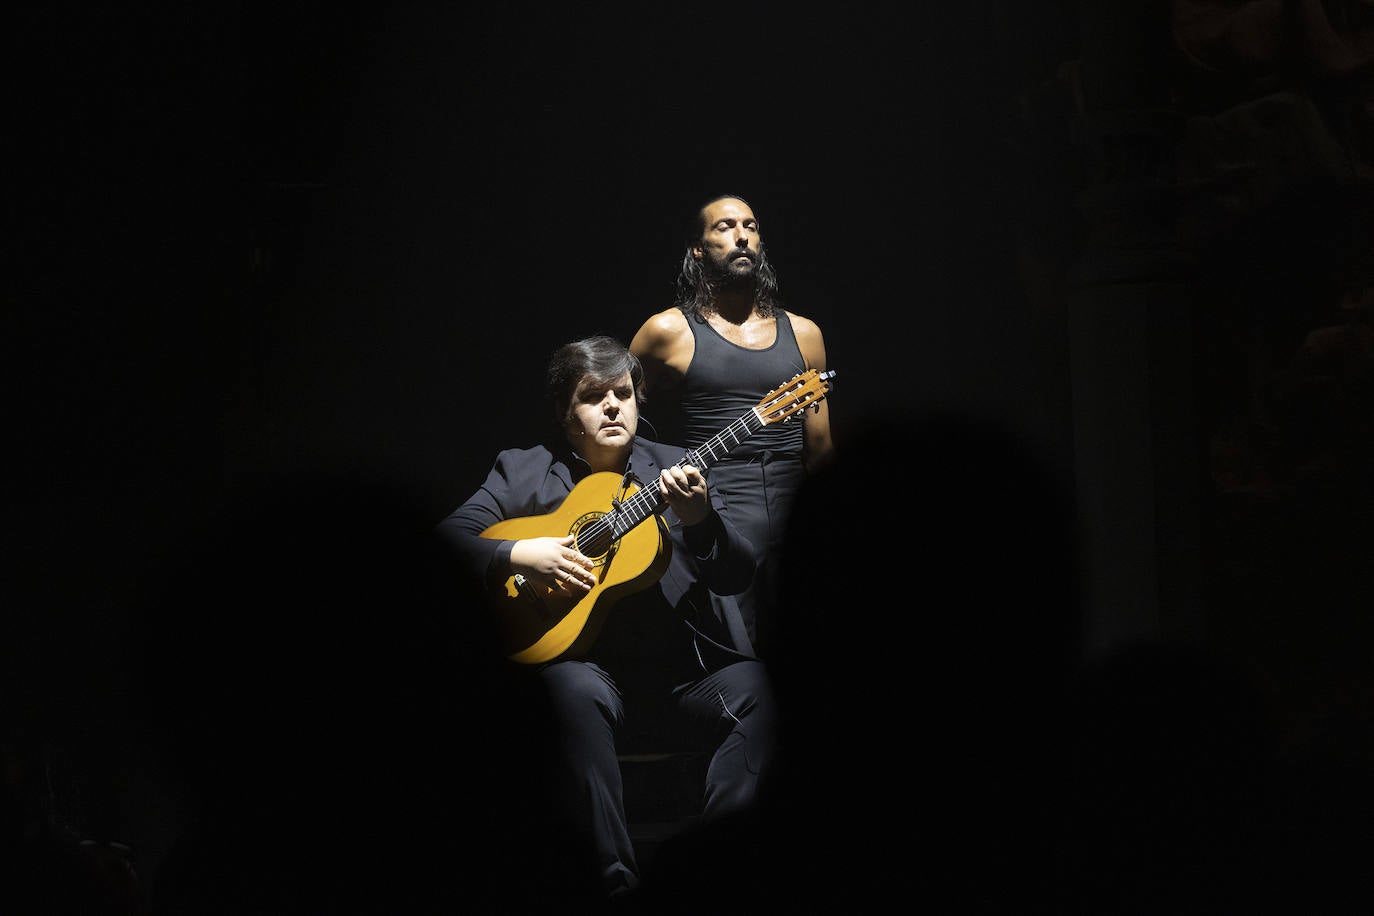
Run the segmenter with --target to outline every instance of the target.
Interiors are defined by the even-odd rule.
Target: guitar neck
[[[703,471],[728,455],[732,450],[751,436],[765,425],[756,409],[752,409],[697,448],[689,450],[676,465],[680,467],[690,463]]]
[[[756,409],[751,409],[720,432],[695,449],[691,449],[673,466],[680,467],[690,464],[704,471],[725,457],[736,447],[765,425]],[[642,486],[630,499],[618,504],[615,512],[606,516],[617,538],[651,515],[659,511],[666,503],[656,485]]]

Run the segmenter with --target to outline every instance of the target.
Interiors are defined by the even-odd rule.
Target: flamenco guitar
[[[609,608],[621,597],[648,588],[663,574],[672,552],[660,511],[666,506],[656,483],[644,489],[612,472],[598,472],[584,477],[552,513],[504,520],[482,531],[482,537],[505,540],[574,535],[577,550],[593,560],[596,581],[588,592],[578,596],[532,582],[518,574],[507,579],[504,592],[493,601],[506,656],[519,663],[538,664],[584,649],[594,641]],[[834,372],[810,369],[769,392],[757,405],[698,448],[689,450],[677,464],[707,469],[758,430],[819,403],[827,395]],[[640,525],[653,516],[655,525]]]

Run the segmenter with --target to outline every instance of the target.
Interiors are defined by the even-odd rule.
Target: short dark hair
[[[594,335],[562,344],[550,357],[546,377],[546,397],[553,409],[553,419],[561,427],[569,418],[572,400],[578,386],[584,378],[590,378],[594,383],[609,385],[628,372],[634,385],[636,405],[642,406],[645,399],[643,391],[643,369],[639,358],[617,339],[606,335]]]

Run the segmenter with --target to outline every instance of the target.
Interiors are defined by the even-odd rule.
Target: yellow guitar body
[[[494,607],[507,656],[518,663],[536,664],[579,653],[594,641],[611,606],[621,597],[647,588],[662,576],[671,555],[671,545],[661,518],[654,516],[654,524],[636,524],[595,556],[579,537],[577,548],[593,560],[597,583],[586,593],[536,585],[513,575],[505,583],[505,594],[495,598]],[[616,499],[623,501],[639,489],[632,483],[622,488],[622,476],[611,472],[592,473],[577,484],[557,509],[548,514],[503,520],[482,531],[482,537],[508,540],[585,534],[585,527],[610,512]]]

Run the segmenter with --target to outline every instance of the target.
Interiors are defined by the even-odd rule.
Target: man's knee
[[[590,664],[578,661],[564,661],[541,668],[541,675],[548,690],[553,707],[564,717],[579,719],[590,716],[599,716],[614,722],[621,718],[621,702],[618,693],[605,674]]]

